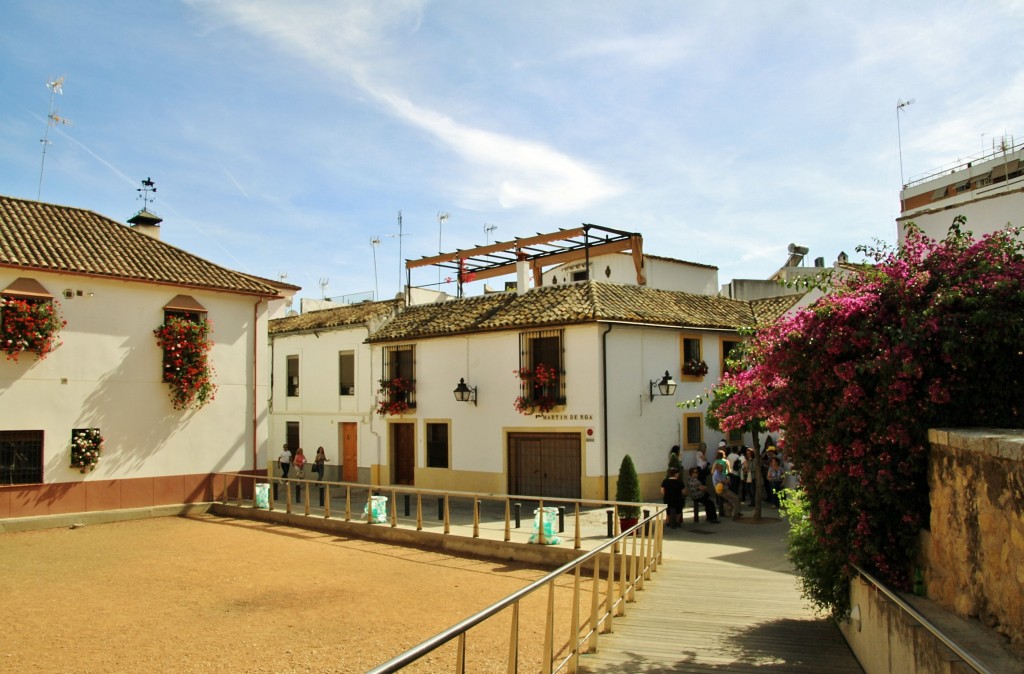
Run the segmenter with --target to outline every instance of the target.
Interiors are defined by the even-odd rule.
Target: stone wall
[[[929,433],[931,448],[929,479],[931,510],[930,533],[922,538],[927,597],[958,616],[975,619],[1009,638],[1017,650],[1024,646],[1024,431],[988,429],[956,430],[933,429]]]

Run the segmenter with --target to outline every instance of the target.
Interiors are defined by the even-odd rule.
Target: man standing
[[[728,472],[730,484],[730,490],[738,496],[740,495],[741,475],[744,460],[735,447],[731,447],[726,458],[729,467]]]
[[[284,444],[282,453],[279,457],[279,462],[282,472],[282,477],[287,479],[291,462],[291,454],[287,444]]]

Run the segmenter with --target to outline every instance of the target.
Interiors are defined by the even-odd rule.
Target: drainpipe
[[[259,306],[263,302],[263,298],[259,298],[254,304],[253,311],[253,348],[252,365],[253,387],[252,414],[252,445],[253,471],[258,470],[257,460],[258,456],[258,408],[257,404],[258,394],[258,350],[259,346],[258,313]]]
[[[602,411],[604,470],[604,501],[610,500],[609,470],[608,399],[607,356],[607,336],[612,330],[615,324],[608,324],[608,329],[602,335]]]

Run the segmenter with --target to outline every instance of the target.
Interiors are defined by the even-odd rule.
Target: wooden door
[[[390,425],[393,484],[414,486],[415,464],[415,442],[414,435],[415,423],[395,423]]]
[[[581,493],[581,475],[582,452],[581,439],[579,433],[515,433],[508,436],[509,493],[530,496],[546,497],[579,498]]]
[[[341,436],[340,441],[342,462],[341,466],[342,470],[341,480],[347,482],[358,482],[358,433],[357,435],[358,424],[354,422],[342,422],[340,425],[340,432]]]

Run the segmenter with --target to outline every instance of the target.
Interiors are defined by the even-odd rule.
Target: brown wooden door
[[[357,432],[358,424],[354,422],[344,422],[340,424],[341,426],[341,441],[342,473],[341,480],[348,482],[358,482],[358,436]]]
[[[395,423],[390,425],[391,435],[392,474],[394,484],[410,486],[414,485],[415,465],[415,446],[414,435],[415,423]]]
[[[515,433],[509,435],[508,455],[509,477],[509,493],[528,496],[571,498],[579,498],[581,493],[581,441],[579,433]]]

